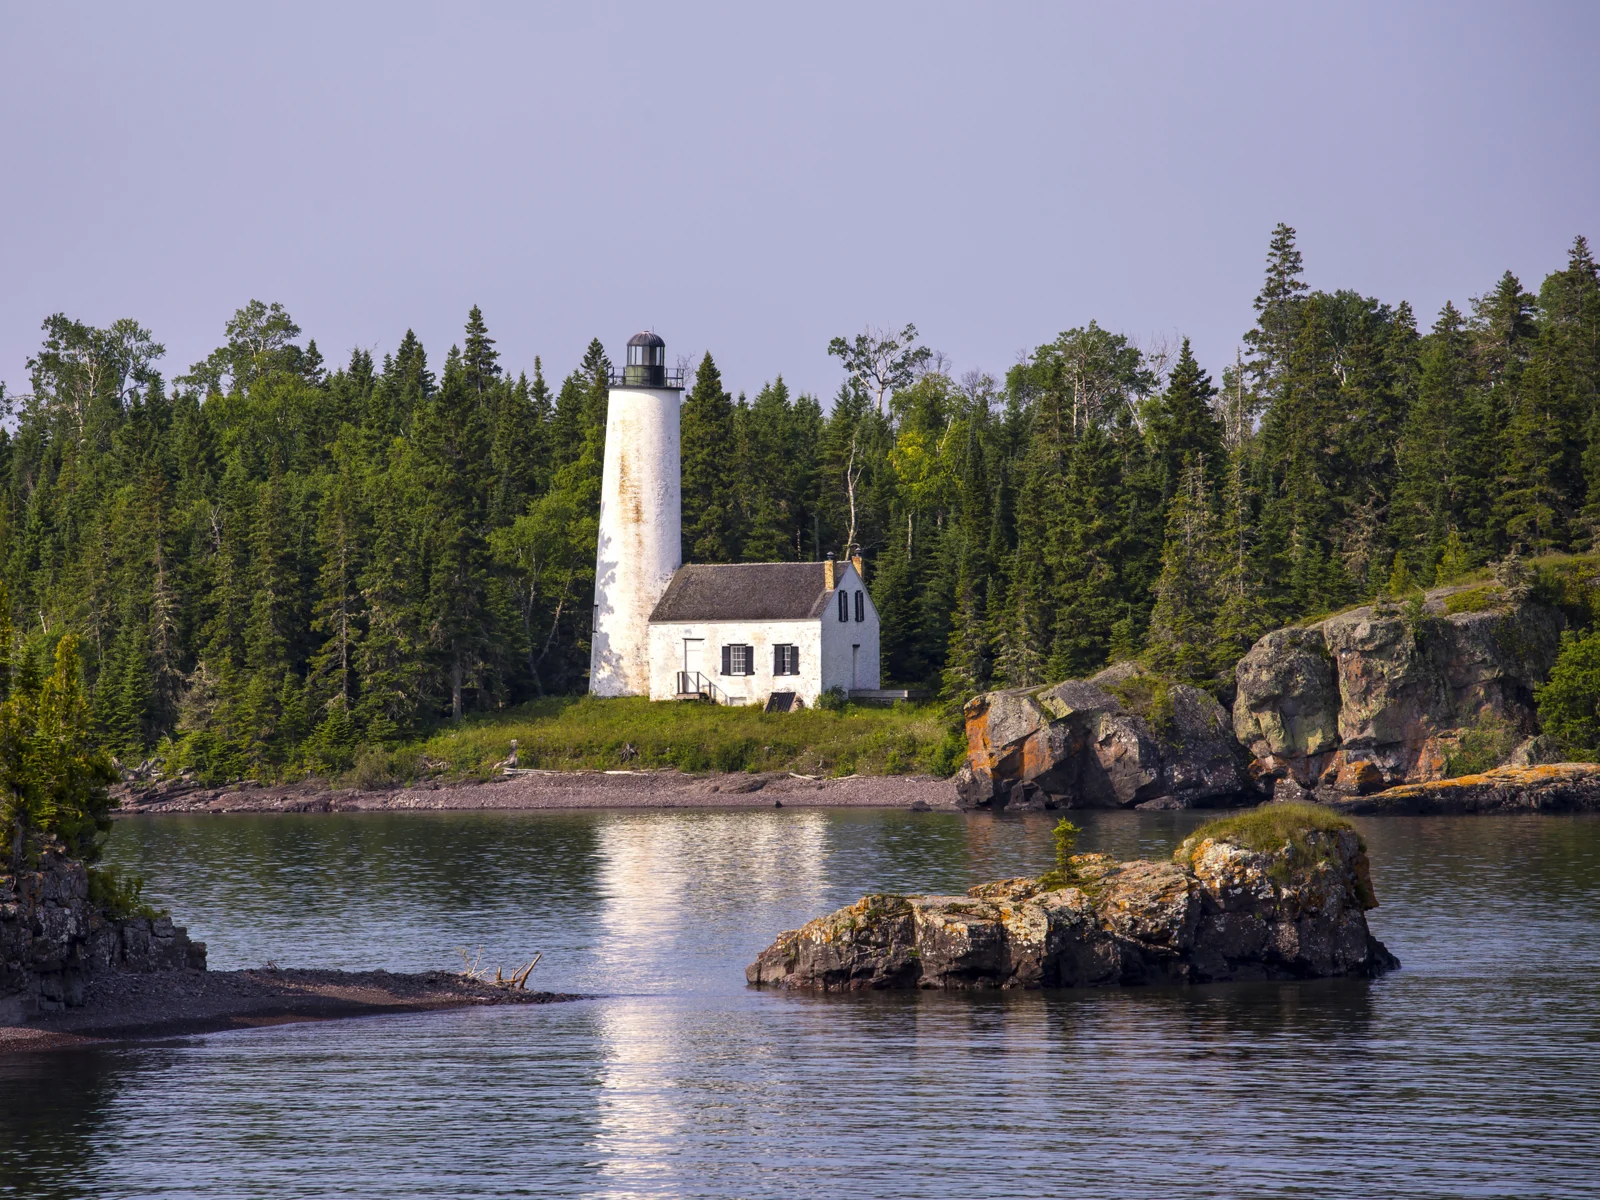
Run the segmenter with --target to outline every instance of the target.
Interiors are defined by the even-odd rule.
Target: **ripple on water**
[[[542,986],[609,994],[569,1006],[401,1016],[271,1028],[164,1044],[0,1061],[0,1195],[52,1196],[786,1196],[1205,1195],[1576,1196],[1590,1193],[1600,1138],[1600,820],[1563,818],[1393,819],[1366,822],[1382,906],[1372,924],[1407,966],[1384,980],[1050,995],[810,997],[749,992],[741,969],[774,933],[871,890],[952,890],[1046,865],[1051,820],[792,810],[747,812],[388,814],[135,821],[118,826],[112,857],[140,869],[223,967],[277,962],[412,970],[451,964],[459,945],[506,963],[542,949]],[[1166,853],[1197,820],[1186,814],[1085,814],[1083,845],[1124,855]]]

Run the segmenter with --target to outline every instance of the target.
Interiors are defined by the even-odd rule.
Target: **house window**
[[[838,613],[840,622],[849,622],[849,596],[847,592],[841,589],[838,594]]]
[[[753,647],[748,644],[730,644],[722,646],[722,675],[751,675],[755,674]]]
[[[858,622],[863,622],[865,618],[864,601],[864,593],[859,590],[855,592],[855,620]]]
[[[799,654],[799,646],[792,644],[775,644],[774,649],[774,662],[773,671],[774,675],[800,675]]]

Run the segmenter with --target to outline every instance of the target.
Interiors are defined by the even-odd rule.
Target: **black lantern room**
[[[665,346],[664,340],[654,332],[646,331],[634,335],[628,342],[623,381],[625,385],[645,387],[666,387]]]

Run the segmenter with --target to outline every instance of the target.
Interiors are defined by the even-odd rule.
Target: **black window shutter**
[[[855,620],[858,622],[863,622],[865,618],[864,607],[864,593],[859,590],[855,592]]]
[[[839,593],[839,620],[842,622],[848,622],[849,618],[849,600],[848,593],[841,589]]]
[[[745,674],[753,676],[756,672],[753,646],[746,646],[744,652]]]
[[[731,648],[728,644],[721,647],[721,674],[725,676],[732,674],[731,663]]]
[[[785,669],[784,654],[785,647],[781,645],[775,644],[773,648],[773,675],[781,675],[786,673]]]
[[[790,674],[796,675],[800,674],[799,648],[797,644],[789,646],[789,668]]]

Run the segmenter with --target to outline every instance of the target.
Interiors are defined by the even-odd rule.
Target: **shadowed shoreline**
[[[38,1015],[19,1025],[0,1026],[0,1053],[67,1048],[102,1041],[148,1040],[299,1022],[473,1007],[546,1004],[587,998],[579,995],[523,990],[442,971],[411,974],[382,971],[351,972],[316,969],[267,969],[216,972],[180,970],[145,973],[110,973],[95,977],[83,1006]]]

